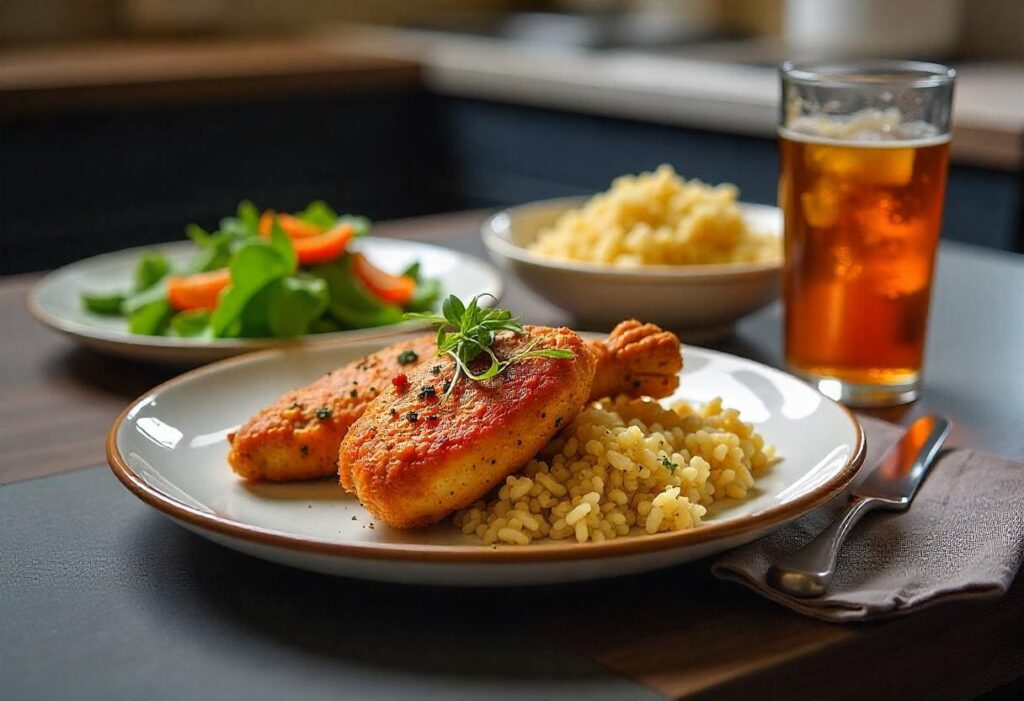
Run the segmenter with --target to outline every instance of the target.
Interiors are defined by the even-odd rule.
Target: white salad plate
[[[28,298],[28,308],[39,321],[67,335],[83,345],[104,353],[149,362],[196,365],[256,350],[286,346],[335,344],[403,334],[425,326],[419,321],[386,326],[309,335],[293,340],[269,338],[253,339],[204,339],[131,334],[125,319],[91,313],[82,306],[81,297],[83,292],[104,293],[130,288],[138,259],[145,251],[160,251],[173,263],[184,262],[196,251],[193,242],[181,242],[134,248],[97,256],[67,265],[47,275],[35,285]],[[413,241],[373,237],[363,237],[353,242],[350,248],[363,252],[375,265],[388,272],[399,273],[418,260],[421,264],[421,275],[441,281],[441,299],[452,293],[465,300],[486,292],[499,299],[504,289],[500,274],[490,265],[476,258],[445,248]]]
[[[863,432],[851,413],[792,376],[746,359],[689,346],[680,388],[674,398],[703,403],[721,395],[726,405],[740,410],[782,457],[758,482],[752,496],[705,519],[704,524],[686,531],[626,537],[600,543],[553,541],[527,545],[484,546],[446,521],[423,530],[395,530],[374,519],[333,479],[287,484],[248,483],[235,475],[227,464],[227,434],[287,390],[303,385],[330,370],[384,346],[379,339],[332,348],[311,346],[269,351],[220,362],[189,372],[154,389],[124,410],[111,429],[107,445],[108,459],[116,476],[134,495],[191,531],[220,544],[276,563],[340,576],[392,582],[454,586],[503,586],[568,582],[630,574],[661,568],[700,558],[749,542],[812,510],[844,490],[865,456]]]

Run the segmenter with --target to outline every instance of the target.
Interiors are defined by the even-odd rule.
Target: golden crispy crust
[[[364,411],[368,403],[384,391],[396,374],[434,359],[436,350],[433,334],[390,346],[323,376],[308,386],[289,392],[245,422],[236,432],[227,436],[231,444],[228,460],[235,472],[247,480],[292,481],[335,475],[337,471],[338,446],[351,425]],[[398,360],[400,354],[410,350],[416,353],[416,360],[403,365]]]
[[[408,387],[389,386],[350,428],[339,450],[339,472],[342,484],[357,495],[370,512],[394,527],[409,528],[427,525],[478,499],[534,455],[562,426],[576,415],[590,393],[594,371],[593,357],[580,337],[566,328],[527,327],[528,335],[501,334],[493,346],[498,357],[505,358],[537,339],[540,347],[568,348],[575,356],[571,359],[533,358],[512,364],[503,374],[482,382],[459,380],[448,399],[441,401],[445,383],[454,375],[454,363],[449,357],[438,358],[443,367],[437,375],[425,364],[407,373]]]
[[[590,395],[594,399],[623,394],[636,397],[647,396],[658,398],[669,396],[677,389],[683,362],[678,336],[653,324],[646,324],[633,319],[619,323],[604,342],[592,342],[590,346],[595,356],[596,364],[595,380]]]
[[[334,475],[337,471],[338,448],[350,426],[363,412],[371,400],[385,388],[397,373],[406,372],[427,361],[436,366],[434,335],[429,335],[388,347],[334,371],[307,386],[290,392],[252,417],[228,438],[232,444],[228,459],[235,472],[248,480],[293,481]],[[678,338],[654,325],[631,320],[619,324],[607,340],[587,342],[587,346],[596,361],[596,371],[590,393],[592,399],[618,395],[664,397],[676,389],[681,362]],[[396,362],[400,352],[410,349],[417,353],[417,360],[404,366]],[[329,418],[320,419],[316,411],[329,408]]]

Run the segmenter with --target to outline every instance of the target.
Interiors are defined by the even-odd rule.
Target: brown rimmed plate
[[[677,398],[701,402],[720,396],[776,446],[782,458],[758,484],[758,493],[687,531],[622,538],[601,543],[545,542],[524,546],[485,546],[446,523],[415,531],[398,531],[376,521],[333,480],[288,484],[251,484],[238,479],[226,464],[227,433],[279,395],[388,343],[378,340],[332,348],[314,347],[268,351],[227,360],[186,373],[152,390],[125,409],[112,426],[107,443],[108,460],[120,481],[144,502],[211,541],[275,562],[334,575],[395,582],[460,586],[519,585],[575,581],[642,572],[700,558],[751,541],[823,504],[846,487],[864,458],[864,437],[853,415],[796,378],[753,361],[696,347],[686,347],[686,364]]]

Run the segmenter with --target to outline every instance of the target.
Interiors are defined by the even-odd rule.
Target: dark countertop
[[[1024,665],[1024,590],[1020,581],[1000,600],[948,605],[885,623],[837,626],[796,616],[738,587],[711,579],[704,561],[641,576],[562,587],[460,591],[363,583],[291,570],[222,549],[178,528],[137,501],[101,466],[104,432],[125,402],[176,372],[97,356],[34,324],[22,305],[34,275],[0,280],[0,437],[0,483],[18,482],[0,487],[0,657],[0,687],[14,698],[54,697],[74,691],[77,698],[303,697],[393,697],[642,698],[651,696],[721,698],[827,693],[832,698],[862,698],[866,692],[949,699],[973,696],[1020,678]],[[1024,442],[1024,257],[946,244],[941,248],[922,400],[907,408],[872,413],[898,421],[930,410],[946,413],[956,422],[953,444],[1022,459]],[[377,233],[433,240],[480,255],[475,228],[484,216],[479,212],[386,223]],[[771,363],[779,359],[778,308],[770,308],[744,321],[723,349]],[[537,323],[566,323],[563,314],[511,281],[503,303]],[[870,679],[851,679],[848,670],[870,666]]]

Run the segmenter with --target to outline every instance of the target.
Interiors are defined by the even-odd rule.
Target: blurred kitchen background
[[[180,238],[186,222],[212,225],[244,198],[278,209],[295,209],[320,196],[340,210],[388,219],[594,192],[618,175],[670,163],[685,177],[737,183],[746,201],[775,203],[777,65],[782,59],[871,56],[937,60],[955,65],[960,73],[944,237],[1002,250],[1024,251],[1024,1],[1003,0],[381,0],[260,2],[240,0],[7,0],[0,3],[0,273],[43,269],[105,250]]]

